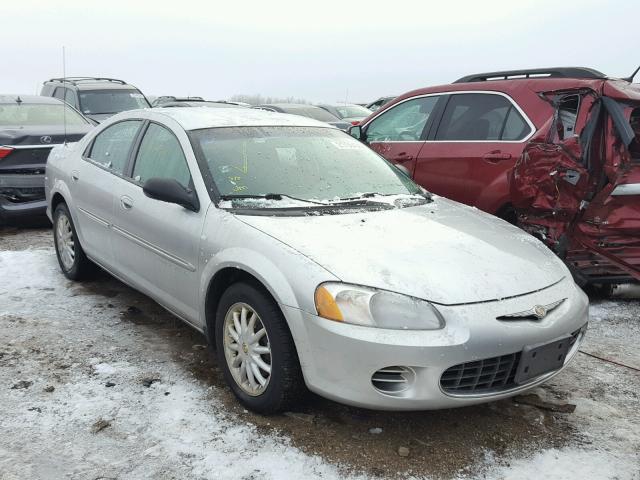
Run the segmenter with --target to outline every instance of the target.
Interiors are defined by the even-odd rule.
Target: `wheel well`
[[[229,286],[238,282],[244,282],[249,283],[264,291],[273,299],[273,296],[260,280],[251,274],[238,268],[232,267],[226,267],[216,273],[210,282],[207,290],[205,302],[205,312],[206,334],[211,345],[215,345],[215,316],[219,301],[222,295]]]
[[[51,214],[52,216],[56,208],[60,203],[66,203],[66,202],[63,196],[59,193],[55,193],[51,201]]]

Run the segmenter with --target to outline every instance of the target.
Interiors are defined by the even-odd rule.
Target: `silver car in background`
[[[449,200],[432,196],[371,150],[335,127],[305,117],[243,109],[160,108],[121,113],[107,120],[77,143],[54,148],[46,168],[48,214],[54,223],[55,246],[62,271],[69,279],[83,279],[95,264],[145,294],[206,335],[216,349],[218,361],[233,392],[246,407],[265,413],[291,408],[308,389],[340,402],[375,409],[410,410],[458,407],[510,396],[542,383],[562,370],[576,353],[586,330],[588,302],[562,262],[540,242],[504,221]]]

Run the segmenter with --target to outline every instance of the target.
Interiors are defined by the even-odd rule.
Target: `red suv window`
[[[436,135],[436,140],[447,141],[514,141],[521,140],[529,134],[531,130],[529,126],[512,103],[505,97],[501,95],[484,93],[466,93],[464,94],[452,94],[448,102]]]

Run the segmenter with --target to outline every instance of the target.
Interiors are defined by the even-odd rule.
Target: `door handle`
[[[133,202],[131,198],[127,196],[124,196],[120,197],[120,202],[122,207],[127,210],[131,209],[133,206]]]
[[[415,158],[411,155],[406,154],[406,152],[400,152],[396,157],[392,159],[395,162],[401,163],[409,161]]]
[[[483,159],[491,163],[497,163],[501,161],[508,160],[512,158],[511,154],[507,153],[497,152],[490,152],[483,155]]]
[[[79,175],[77,171],[72,171],[71,173],[71,177],[73,181],[78,181],[79,177]]]

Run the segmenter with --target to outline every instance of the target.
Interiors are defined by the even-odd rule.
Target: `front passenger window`
[[[97,135],[94,141],[90,152],[88,156],[91,160],[100,165],[121,175],[123,174],[128,159],[132,144],[135,138],[141,123],[139,120],[131,120],[117,123],[107,128]]]
[[[386,111],[372,121],[368,126],[366,132],[366,138],[367,142],[403,141],[417,141],[421,140],[423,131],[439,97],[435,96],[431,96],[412,99],[399,104]]]
[[[133,177],[136,182],[143,184],[150,178],[165,178],[177,180],[183,187],[188,188],[191,179],[185,156],[178,140],[169,130],[152,122],[148,128],[141,143],[137,156],[133,172]]]

